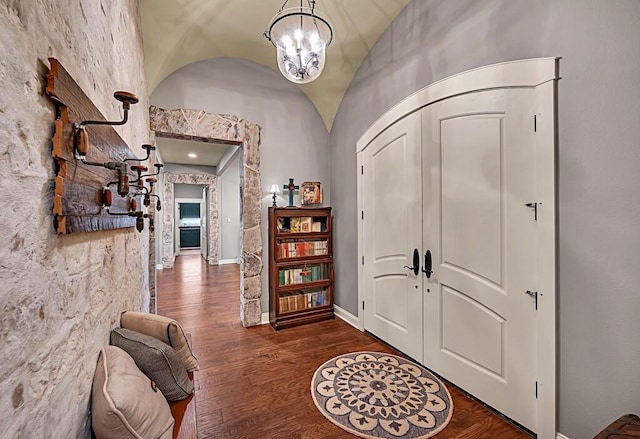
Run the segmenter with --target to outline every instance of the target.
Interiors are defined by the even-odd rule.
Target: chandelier
[[[284,77],[295,83],[302,84],[311,82],[322,73],[325,63],[325,49],[331,43],[333,36],[332,28],[327,19],[322,17],[315,9],[315,0],[306,0],[307,6],[303,6],[302,0],[299,7],[285,9],[287,0],[271,21],[263,36],[271,42],[277,49],[277,63],[280,71]]]

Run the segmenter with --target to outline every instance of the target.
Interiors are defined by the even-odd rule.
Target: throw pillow
[[[92,426],[97,439],[132,439],[149,438],[172,439],[174,421],[168,403],[152,381],[138,369],[132,358],[123,350],[114,346],[105,346],[100,353],[93,381],[92,394]]]
[[[121,314],[121,327],[128,329],[154,337],[172,346],[185,366],[186,370],[190,372],[198,370],[198,361],[192,352],[183,330],[179,323],[169,318],[149,313],[128,311]]]
[[[168,401],[175,401],[187,398],[194,390],[193,382],[189,378],[186,370],[182,362],[172,347],[156,338],[127,329],[119,328],[111,331],[110,344],[121,348],[131,356],[140,370],[156,383],[158,387]]]

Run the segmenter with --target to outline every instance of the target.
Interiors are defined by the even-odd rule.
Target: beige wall
[[[128,90],[140,96],[140,103],[132,107],[129,123],[116,129],[136,152],[149,140],[146,88],[144,76],[138,2],[124,0],[63,2],[55,0],[5,0],[0,3],[0,234],[0,430],[0,436],[10,438],[66,438],[89,437],[89,404],[92,378],[99,349],[108,342],[109,330],[116,325],[121,311],[128,309],[147,309],[149,301],[148,254],[148,234],[131,229],[60,236],[54,234],[51,210],[54,171],[50,141],[55,108],[43,93],[45,68],[49,56],[57,58],[108,119],[120,119],[122,106],[112,98],[114,90]]]

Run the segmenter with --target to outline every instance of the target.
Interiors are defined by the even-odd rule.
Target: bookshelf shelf
[[[269,207],[269,316],[271,324],[275,330],[333,318],[333,273],[331,207],[304,208],[290,207]]]

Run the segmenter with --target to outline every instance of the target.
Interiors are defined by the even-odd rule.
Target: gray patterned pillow
[[[118,328],[111,331],[110,344],[121,348],[131,356],[140,370],[158,385],[159,389],[168,401],[175,401],[187,398],[194,390],[194,384],[189,378],[185,367],[173,348],[167,344],[153,337],[123,328]]]

